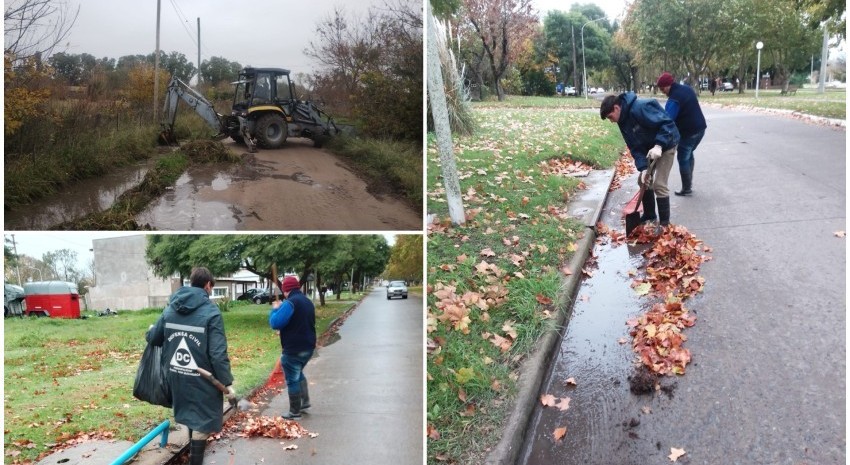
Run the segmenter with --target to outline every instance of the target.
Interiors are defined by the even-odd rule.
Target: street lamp
[[[756,47],[758,51],[757,65],[757,69],[756,92],[756,99],[758,99],[759,86],[760,76],[760,56],[761,50],[764,46],[763,42],[759,41],[758,43],[757,41]]]
[[[26,268],[38,271],[40,277],[40,281],[43,281],[43,275],[41,269],[34,267],[27,266],[25,265]]]
[[[586,69],[585,51],[583,35],[583,31],[585,26],[590,23],[604,19],[606,19],[603,17],[588,21],[583,24],[581,28],[582,55],[583,60],[583,86],[585,99],[588,99],[587,92]]]

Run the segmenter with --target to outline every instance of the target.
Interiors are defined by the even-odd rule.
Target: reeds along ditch
[[[230,152],[221,142],[198,140],[188,142],[182,146],[180,150],[164,156],[158,160],[155,167],[146,174],[142,182],[134,188],[127,191],[107,210],[91,214],[79,219],[62,223],[51,229],[68,230],[138,230],[151,229],[146,225],[139,225],[134,218],[143,211],[149,203],[165,193],[167,187],[173,184],[190,164],[219,163],[223,162],[234,163],[240,161],[241,157]]]

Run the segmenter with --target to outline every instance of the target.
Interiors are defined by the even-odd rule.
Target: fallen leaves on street
[[[678,458],[686,454],[686,450],[679,448],[671,448],[671,454],[667,457],[669,458],[671,462],[676,462]]]
[[[304,429],[297,421],[283,419],[282,417],[273,417],[262,416],[258,417],[249,417],[242,426],[242,431],[238,435],[244,437],[262,437],[284,439],[297,439],[309,434],[308,430]]]
[[[637,352],[642,363],[655,373],[663,375],[670,374],[684,374],[686,365],[691,361],[691,355],[689,350],[682,347],[687,338],[681,331],[686,327],[692,327],[695,323],[696,317],[692,315],[678,302],[671,303],[656,303],[650,311],[639,317],[628,322],[632,328],[630,333],[633,337],[633,350]]]

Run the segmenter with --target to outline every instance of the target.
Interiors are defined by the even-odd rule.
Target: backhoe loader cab
[[[277,68],[245,68],[239,74],[239,78],[235,83],[235,92],[230,116],[217,113],[212,103],[201,94],[176,77],[172,78],[167,89],[159,139],[161,143],[172,145],[177,143],[174,128],[179,99],[183,101],[201,117],[216,132],[215,139],[229,137],[241,143],[245,143],[253,153],[256,146],[269,149],[281,148],[287,137],[304,137],[312,139],[316,147],[320,147],[328,137],[338,134],[339,130],[331,118],[311,102],[297,99],[289,70]]]
[[[306,137],[313,140],[315,146],[320,147],[327,137],[339,133],[331,118],[311,102],[298,100],[291,80],[289,70],[278,68],[244,68],[239,75],[239,80],[235,82],[235,91],[231,116],[231,120],[240,124],[230,124],[232,138],[239,142],[255,143],[261,147],[273,149],[282,146],[287,137]],[[254,140],[245,141],[245,130]]]

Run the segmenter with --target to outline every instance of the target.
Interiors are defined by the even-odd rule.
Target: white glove
[[[232,385],[227,387],[228,392],[227,396],[228,402],[232,405],[236,405],[238,401],[235,390],[233,389]]]
[[[660,145],[656,145],[651,149],[649,150],[648,155],[649,160],[652,161],[656,160],[662,156],[662,148]]]
[[[647,185],[647,182],[650,178],[650,171],[651,170],[647,169],[639,173],[639,185]]]

